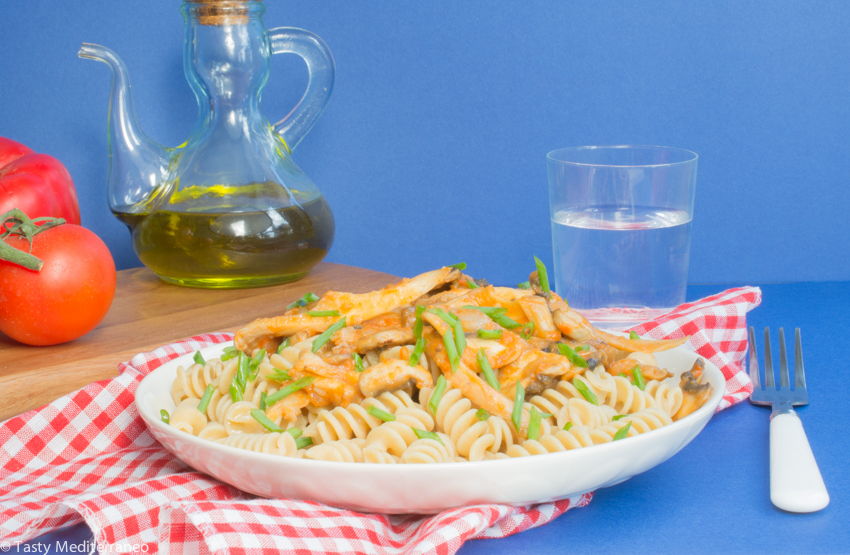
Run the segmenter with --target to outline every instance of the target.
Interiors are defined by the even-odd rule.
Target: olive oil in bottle
[[[130,227],[136,252],[143,263],[165,281],[181,285],[208,288],[233,288],[256,287],[298,280],[325,257],[333,242],[335,230],[333,215],[323,196],[311,200],[279,208],[238,212],[228,210],[186,211],[158,210],[146,214],[118,211],[112,213]]]

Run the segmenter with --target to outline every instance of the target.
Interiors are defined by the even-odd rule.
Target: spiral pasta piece
[[[586,447],[593,445],[593,440],[589,434],[590,429],[587,426],[575,425],[566,430],[559,430],[552,434],[543,435],[537,440],[528,440],[519,445],[514,445],[509,448],[506,453],[507,457],[517,457],[535,455],[557,452]]]
[[[374,398],[368,398],[363,401],[363,406],[368,408],[369,405],[375,405],[383,410],[394,414],[398,410],[405,407],[412,408],[422,408],[419,404],[414,401],[405,391],[401,390],[390,392],[384,392]]]
[[[518,457],[560,452],[612,441],[617,431],[626,426],[630,417],[611,422],[596,429],[592,429],[585,426],[573,426],[566,430],[560,430],[552,434],[543,435],[537,440],[530,439],[519,445],[514,445],[505,452],[508,457]],[[628,432],[628,437],[640,433],[633,425]]]
[[[199,439],[205,439],[214,441],[228,437],[227,432],[222,424],[214,421],[209,421],[198,434]]]
[[[264,431],[263,427],[251,414],[252,410],[258,408],[253,402],[243,400],[230,405],[225,412],[221,423],[229,435],[240,434],[258,434]]]
[[[421,429],[425,431],[432,431],[434,424],[432,417],[425,411],[421,409],[404,407],[396,412],[394,421],[385,422],[370,432],[366,439],[366,446],[388,452],[397,457],[401,456],[408,446],[418,439],[412,428]]]
[[[182,401],[174,410],[170,416],[169,423],[172,427],[197,436],[203,428],[207,425],[207,419],[205,415],[198,410],[200,399],[193,399],[189,398]]]
[[[601,427],[589,430],[588,433],[593,440],[593,444],[598,444],[607,443],[613,441],[615,435],[619,430],[627,425],[631,421],[624,418],[624,419],[613,421]],[[627,433],[627,437],[631,437],[639,434],[640,433],[635,426],[630,426]]]
[[[218,443],[250,451],[289,457],[298,457],[303,456],[303,449],[300,454],[295,439],[291,434],[285,432],[283,433],[238,433],[215,441]]]
[[[548,419],[549,424],[558,429],[563,428],[568,422],[574,425],[581,425],[591,427],[596,427],[608,423],[617,413],[615,409],[607,405],[593,405],[581,397],[571,397],[567,395],[573,395],[573,391],[567,391],[565,396],[566,384],[559,389],[550,388],[531,398],[529,404],[535,406],[542,412],[554,415]]]
[[[371,464],[396,464],[400,462],[399,457],[393,455],[383,450],[377,446],[363,448],[363,454],[364,460],[363,462]]]
[[[219,391],[215,391],[208,407],[207,414],[210,420],[222,423],[224,420],[226,412],[233,403],[232,397],[228,394],[223,394]]]
[[[394,414],[402,408],[421,409],[404,391],[384,392],[376,398],[368,398],[359,404],[352,403],[346,407],[336,407],[330,410],[320,409],[315,419],[304,433],[313,439],[315,446],[329,441],[357,439],[365,439],[370,431],[381,425],[383,421],[368,413],[368,407],[373,406],[383,411]]]
[[[646,382],[645,393],[653,398],[656,406],[671,416],[677,413],[683,402],[683,393],[681,388],[677,385],[670,385],[660,381],[653,380]]]
[[[443,433],[438,433],[439,440],[427,438],[419,439],[413,442],[403,453],[400,458],[400,462],[408,464],[426,464],[435,463],[454,462],[458,460],[458,454],[453,443],[449,437]]]
[[[187,398],[194,398],[199,399],[204,395],[207,385],[217,383],[217,379],[224,369],[224,364],[218,359],[212,359],[203,365],[195,363],[186,368],[181,365],[176,370],[177,376],[172,384],[171,395],[176,406],[183,400]]]
[[[351,462],[364,463],[363,447],[365,446],[365,440],[361,439],[354,439],[352,440],[345,440],[329,441],[313,447],[309,449],[305,452],[305,457],[314,460],[319,460],[341,462]]]
[[[346,407],[336,407],[330,410],[321,409],[314,423],[305,431],[305,435],[312,438],[315,445],[342,440],[365,439],[370,431],[380,426],[383,421],[367,412],[366,408],[359,404],[352,404]]]
[[[584,398],[573,383],[579,380],[592,392],[596,395],[599,405],[607,405],[611,407],[619,414],[633,413],[655,405],[654,399],[644,391],[640,389],[623,376],[613,376],[600,367],[592,371],[586,372],[582,375],[574,378],[572,383],[567,381],[560,381],[555,388],[566,396],[580,399]]]
[[[631,422],[631,428],[635,430],[639,433],[644,433],[673,423],[671,416],[664,410],[658,407],[651,407],[626,416],[617,421],[624,423]]]
[[[222,364],[222,368],[216,381],[218,387],[218,391],[223,395],[229,394],[230,387],[233,380],[233,377],[236,373],[238,369],[238,357],[227,360]]]
[[[260,406],[260,403],[264,393],[268,397],[279,390],[278,384],[258,377],[252,384],[250,390],[246,386],[246,391],[243,397],[244,400],[248,400],[258,407]],[[250,397],[247,395],[250,391]]]
[[[478,418],[476,410],[469,399],[465,398],[459,389],[450,388],[445,391],[438,404],[436,412],[432,412],[429,402],[434,389],[424,387],[420,392],[420,400],[428,412],[434,415],[437,429],[447,434],[456,446],[459,455],[471,461],[477,461],[487,459],[487,453],[493,454],[513,443],[512,430],[503,419],[492,415],[483,421]]]

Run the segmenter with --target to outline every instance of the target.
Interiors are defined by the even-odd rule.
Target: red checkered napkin
[[[257,498],[191,470],[161,447],[148,432],[133,403],[135,389],[146,374],[169,360],[211,345],[233,340],[231,334],[211,334],[195,337],[140,355],[120,365],[121,376],[89,385],[42,408],[0,423],[0,541],[26,541],[53,530],[84,521],[92,530],[100,551],[192,555],[212,552],[239,555],[286,552],[299,553],[364,553],[385,554],[454,553],[467,539],[503,537],[547,523],[568,510],[589,504],[591,494],[530,507],[482,505],[450,510],[434,516],[394,517],[356,513],[311,502]],[[724,372],[727,384],[721,409],[746,399],[753,388],[741,364],[746,351],[746,313],[760,303],[761,291],[747,286],[681,306],[664,316],[633,329],[643,336],[659,339],[692,336],[686,345],[714,363]]]

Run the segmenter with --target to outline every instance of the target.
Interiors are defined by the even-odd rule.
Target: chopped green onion
[[[201,351],[196,351],[193,358],[194,362],[202,366],[206,365],[204,358],[200,352]]]
[[[628,422],[628,423],[617,431],[613,437],[613,441],[619,440],[625,438],[628,434],[632,422]]]
[[[290,339],[288,336],[280,345],[277,350],[277,354],[281,354],[284,349],[290,346]]]
[[[239,352],[236,348],[232,346],[228,346],[223,349],[223,353],[220,359],[223,362],[229,360],[238,356]]]
[[[535,328],[535,323],[532,321],[528,321],[522,328],[520,334],[521,338],[526,340],[530,338],[533,333]]]
[[[415,312],[416,316],[415,321],[413,328],[414,337],[417,341],[421,338],[423,330],[424,325],[421,317],[422,313],[426,310],[426,306],[416,306],[416,310]]]
[[[266,397],[266,402],[269,407],[291,394],[311,384],[315,378],[314,376],[305,376],[291,384]]]
[[[579,379],[573,379],[573,385],[586,400],[590,403],[597,406],[599,405],[597,395],[592,391],[591,391],[583,381]]]
[[[540,286],[544,293],[550,293],[547,270],[543,262],[535,256],[534,257],[535,262],[537,269],[538,279]]]
[[[162,421],[167,424],[170,424],[170,418],[169,414],[165,409],[161,409],[160,413]]]
[[[486,314],[491,317],[496,316],[504,315],[507,311],[507,309],[503,307],[491,307],[483,306],[465,305],[465,306],[460,307],[464,309],[477,310]]]
[[[485,409],[481,408],[475,414],[478,419],[482,421],[486,421],[490,416],[490,415]]]
[[[466,269],[468,265],[464,262],[463,262],[455,264],[446,266],[446,267],[455,268],[462,271]]]
[[[567,422],[563,428],[564,431],[569,431],[573,425],[572,422]]]
[[[369,414],[376,417],[385,422],[395,421],[396,417],[392,414],[381,409],[380,409],[374,405],[369,405],[366,411]]]
[[[530,417],[527,432],[527,439],[531,439],[535,440],[539,439],[539,431],[541,420],[541,416],[538,410],[535,406],[532,406],[530,413]]]
[[[303,433],[301,429],[294,427],[293,427],[286,430],[286,433],[289,433],[293,438],[297,439],[301,437]]]
[[[482,347],[477,354],[477,360],[487,383],[496,391],[500,391],[500,385],[486,356],[485,350]]]
[[[443,341],[452,370],[454,373],[458,368],[460,359],[457,352],[455,340],[451,328],[447,328],[442,337]]]
[[[313,439],[310,437],[300,437],[296,439],[296,445],[297,449],[302,449],[307,447],[313,445]]]
[[[439,317],[450,326],[454,326],[458,320],[456,316],[450,313],[446,313],[443,309],[439,308],[429,308],[428,312],[435,314]]]
[[[208,384],[198,406],[198,410],[203,413],[206,412],[210,402],[215,389],[215,386],[211,384]]]
[[[526,290],[531,288],[530,282],[528,281],[524,281],[526,282],[519,283],[517,286],[518,289]]]
[[[431,394],[428,404],[431,413],[436,415],[441,400],[447,386],[447,382],[444,376],[441,374],[437,380],[434,389]]]
[[[497,340],[501,338],[502,334],[502,330],[494,330],[478,329],[477,332],[478,337],[484,339],[495,339]]]
[[[290,375],[287,371],[277,369],[275,372],[266,376],[267,379],[281,383],[289,381],[292,379]]]
[[[259,409],[263,411],[267,410],[266,399],[267,394],[264,390],[260,395]]]
[[[524,399],[525,395],[524,388],[519,380],[516,382],[516,390],[512,415],[512,420],[517,431],[520,430],[523,408]]]
[[[486,314],[496,323],[506,328],[511,329],[521,326],[521,324],[506,316],[507,309],[503,307],[484,307],[468,305],[461,307],[465,309],[472,309],[477,310]]]
[[[356,372],[363,372],[364,368],[363,361],[359,354],[355,352],[354,354],[353,352],[353,358]]]
[[[417,341],[413,351],[409,359],[408,365],[412,367],[418,365],[425,348],[425,339],[420,337]]]
[[[632,369],[632,373],[634,377],[635,384],[641,391],[645,391],[645,383],[639,363]]]
[[[553,416],[553,414],[544,412],[540,412],[541,418],[545,420]]]
[[[459,318],[454,325],[454,333],[457,350],[459,356],[462,357],[463,354],[466,348],[466,339],[464,331],[461,324]]]
[[[247,356],[240,352],[239,357],[238,366],[238,370],[236,374],[236,377],[243,392],[247,385],[249,373],[249,360],[250,360]]]
[[[326,317],[339,316],[340,312],[337,310],[328,310],[324,311],[307,311],[307,315],[314,317]]]
[[[320,349],[337,331],[344,327],[346,318],[344,316],[314,340],[312,344],[312,352],[314,353]]]
[[[237,383],[232,383],[229,390],[231,399],[234,403],[239,402],[243,400],[243,393],[240,389]],[[234,382],[236,382],[236,376],[234,376]]]
[[[266,355],[265,349],[260,349],[257,353],[251,360],[249,364],[249,381],[253,381],[256,377],[258,373],[258,368],[260,364],[264,359]]]
[[[490,316],[493,321],[505,328],[510,329],[514,329],[521,326],[521,324],[510,318],[504,315],[497,316]]]
[[[572,364],[577,367],[587,368],[588,366],[587,361],[582,357],[575,352],[569,345],[562,343],[558,343],[557,347],[561,355],[565,356],[570,362]]]
[[[319,300],[319,297],[309,291],[308,293],[298,300],[288,305],[285,310],[287,310],[298,307],[303,307],[310,303],[314,302]]]
[[[577,353],[580,352],[590,350],[590,349],[589,345],[580,345],[576,347],[575,347],[574,351]]]
[[[470,289],[474,289],[480,287],[471,280],[467,278],[466,283],[468,288]]]
[[[626,417],[628,415],[623,414],[621,415],[615,415],[612,419],[612,421],[616,421]]]
[[[279,426],[269,419],[263,411],[259,409],[252,409],[250,412],[251,416],[258,422],[266,429],[270,432],[277,433],[282,433],[284,430]]]
[[[415,428],[412,429],[416,436],[420,439],[430,439],[435,440],[439,442],[444,445],[443,441],[436,433],[423,430]]]
[[[633,340],[637,340],[641,339],[639,335],[635,332],[634,331],[630,331],[629,334],[629,338]]]

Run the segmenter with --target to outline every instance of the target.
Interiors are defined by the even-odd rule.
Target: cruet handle
[[[281,27],[267,30],[272,54],[285,53],[294,53],[303,58],[308,67],[309,79],[306,91],[298,103],[288,115],[274,125],[274,130],[282,136],[290,151],[294,149],[312,127],[325,108],[333,89],[335,66],[332,54],[324,41],[316,35],[308,31],[296,28]]]

